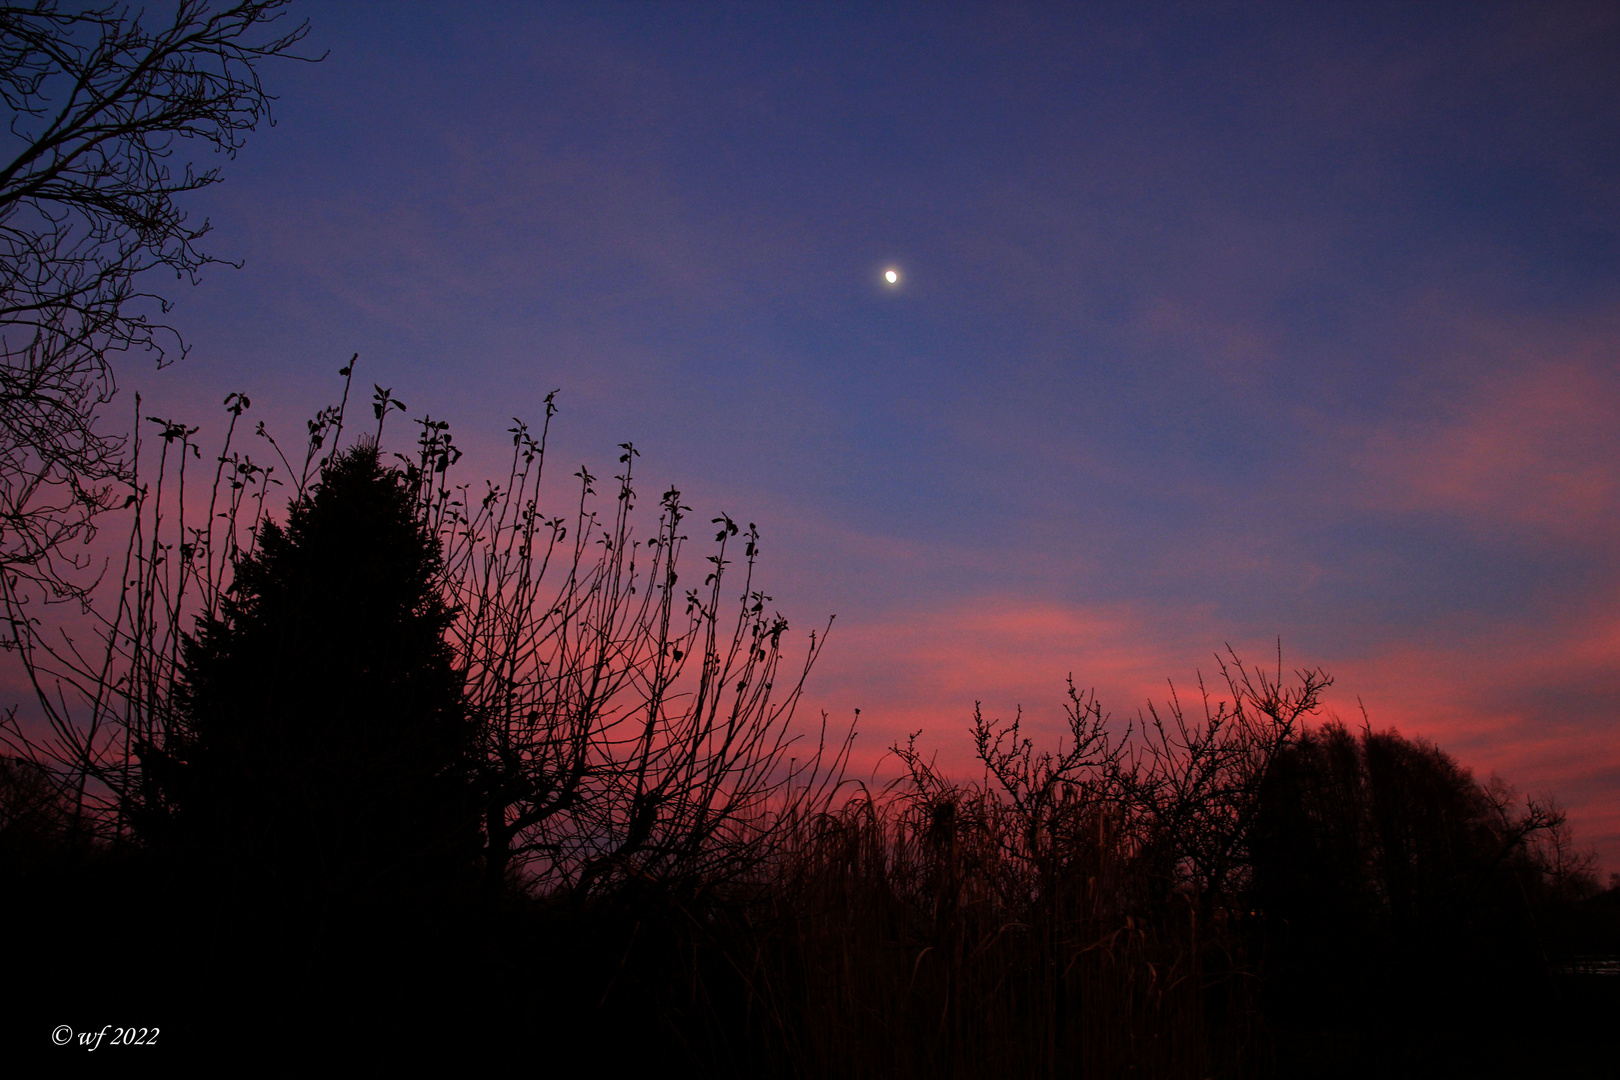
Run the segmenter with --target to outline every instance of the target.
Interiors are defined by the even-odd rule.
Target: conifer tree
[[[439,592],[440,554],[436,539],[417,521],[402,474],[381,465],[375,444],[364,444],[333,457],[314,488],[290,507],[286,525],[265,524],[256,553],[237,564],[234,588],[219,617],[202,621],[185,645],[185,678],[178,695],[183,732],[164,756],[147,764],[162,790],[169,833],[206,866],[248,875],[277,895],[317,902],[362,903],[384,898],[404,901],[449,887],[470,870],[480,847],[468,752],[472,735],[445,632],[453,616]]]

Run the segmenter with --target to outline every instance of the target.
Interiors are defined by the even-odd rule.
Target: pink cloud
[[[1620,502],[1620,430],[1612,421],[1620,412],[1620,384],[1613,376],[1613,359],[1620,350],[1620,331],[1600,331],[1585,341],[1566,341],[1494,328],[1486,321],[1472,336],[1479,353],[1481,373],[1456,388],[1454,400],[1441,403],[1439,422],[1428,424],[1409,422],[1364,433],[1359,463],[1367,479],[1361,495],[1373,507],[1401,512],[1448,512],[1490,528],[1506,522],[1547,535],[1574,538],[1595,529],[1611,532]],[[1523,358],[1504,366],[1503,357]]]

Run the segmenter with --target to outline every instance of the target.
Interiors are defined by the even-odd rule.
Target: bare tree
[[[974,710],[973,727],[977,756],[1019,823],[1024,845],[1023,857],[1050,870],[1057,853],[1071,847],[1069,833],[1101,803],[1118,797],[1121,765],[1130,729],[1118,741],[1109,736],[1106,717],[1094,691],[1078,691],[1071,676],[1068,680],[1066,714],[1071,742],[1066,750],[1060,740],[1057,752],[1036,752],[1032,739],[1020,735],[1022,712],[1008,725],[985,719],[977,702]]]
[[[196,247],[210,225],[190,221],[177,198],[220,181],[220,167],[198,167],[201,154],[233,157],[270,107],[256,65],[270,57],[290,57],[309,26],[278,26],[288,0],[246,0],[215,11],[206,0],[178,0],[167,19],[143,25],[146,12],[121,6],[64,9],[54,0],[0,5],[0,96],[11,111],[0,179],[0,571],[60,595],[79,595],[75,574],[85,566],[63,547],[93,535],[95,515],[110,506],[127,474],[124,439],[97,428],[98,413],[117,389],[109,356],[132,351],[155,354],[160,364],[185,345],[161,319],[170,303],[140,284],[142,272],[162,267],[193,283],[200,268],[218,260]]]
[[[1260,805],[1261,790],[1279,754],[1299,732],[1306,717],[1316,712],[1332,678],[1318,668],[1296,671],[1297,685],[1285,685],[1280,650],[1275,675],[1245,666],[1234,653],[1216,659],[1231,700],[1214,702],[1200,678],[1203,718],[1189,718],[1174,690],[1163,714],[1152,704],[1140,726],[1142,737],[1126,773],[1127,800],[1136,819],[1139,845],[1159,883],[1188,887],[1206,913],[1248,867],[1250,832]]]
[[[825,635],[811,634],[802,667],[782,669],[787,620],[771,610],[755,579],[760,534],[722,515],[713,520],[714,546],[701,587],[685,586],[680,575],[687,507],[676,489],[663,493],[656,525],[644,540],[634,536],[634,446],[622,444],[612,510],[602,515],[592,505],[598,478],[580,468],[573,514],[548,517],[539,508],[547,426],[536,435],[519,421],[513,429],[513,458],[505,484],[489,484],[481,495],[445,479],[458,454],[444,424],[424,417],[418,456],[412,464],[423,515],[444,546],[447,588],[461,615],[451,631],[465,676],[467,705],[480,726],[486,887],[497,892],[514,876],[580,900],[629,881],[690,891],[748,873],[781,825],[824,801],[837,782],[850,736],[828,745],[825,716],[815,740],[800,742],[790,722]],[[743,582],[734,602],[726,599],[732,544],[742,544]]]

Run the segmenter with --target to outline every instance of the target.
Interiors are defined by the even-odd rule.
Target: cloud
[[[1612,357],[1620,348],[1619,335],[1566,359],[1528,363],[1524,368],[1489,376],[1462,391],[1460,400],[1439,423],[1381,427],[1368,436],[1360,463],[1370,479],[1363,496],[1375,508],[1403,513],[1446,514],[1486,527],[1512,526],[1555,537],[1577,539],[1598,530],[1612,534],[1620,491],[1620,432],[1613,420],[1620,412],[1620,387],[1612,373]]]

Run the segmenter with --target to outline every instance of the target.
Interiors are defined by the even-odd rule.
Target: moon
[[[898,284],[900,276],[898,271],[893,268],[885,270],[883,277],[890,286]]]

